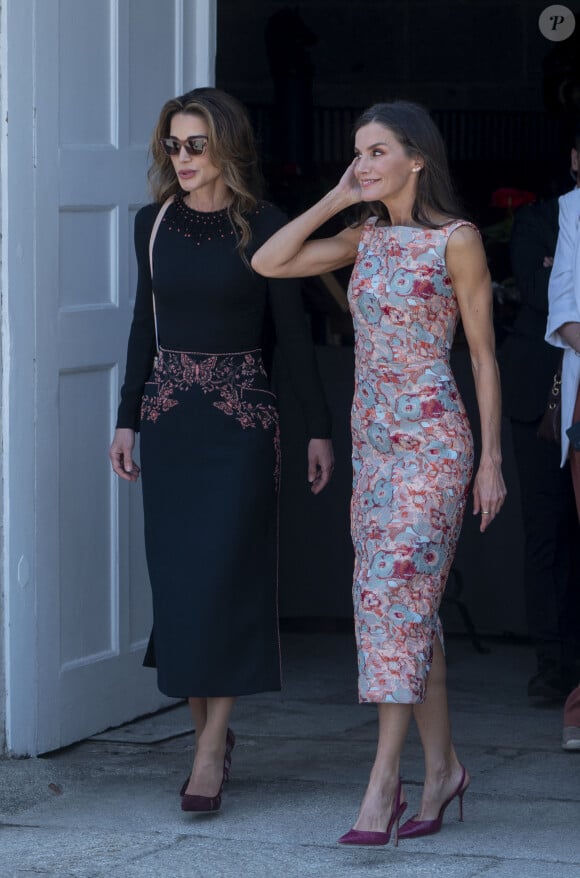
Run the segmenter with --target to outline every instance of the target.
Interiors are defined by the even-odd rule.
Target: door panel
[[[73,309],[118,303],[118,212],[116,207],[80,208],[61,208],[59,216],[59,265],[60,269],[59,304],[61,309]]]
[[[159,0],[130,0],[129,5],[131,24],[128,48],[130,63],[128,73],[128,144],[140,146],[149,143],[153,127],[160,109],[167,99],[182,90],[173,91],[176,66],[180,64],[181,52],[175,45],[175,6],[168,3],[164,15],[159,16]],[[152,29],[149,23],[152,19],[156,21],[156,28]],[[185,52],[194,51],[191,41]],[[185,85],[186,89],[193,86]]]
[[[15,753],[45,752],[155,709],[169,701],[156,690],[155,674],[140,667],[151,624],[149,587],[144,556],[140,487],[117,482],[106,457],[115,422],[136,278],[132,225],[137,208],[147,201],[146,175],[150,134],[162,103],[170,96],[213,80],[215,0],[102,0],[98,3],[63,0],[19,0],[19,19],[7,17],[8,39],[15,52],[22,46],[22,68],[9,68],[8,94],[24,87],[18,74],[33,68],[30,90],[35,106],[32,129],[34,221],[29,236],[34,262],[33,301],[11,299],[10,418],[8,482],[4,516],[13,523],[7,544],[7,571],[18,570],[30,597],[22,601],[17,580],[10,582],[13,616],[7,620],[9,667],[16,667],[23,638],[36,649],[35,661],[19,665],[23,671],[9,674],[7,719],[10,750]],[[13,474],[31,464],[18,458],[26,453],[28,435],[34,436],[34,478],[26,481],[27,494],[19,496]],[[201,41],[206,46],[204,79],[188,81],[184,65]],[[15,389],[34,358],[33,405],[19,408]],[[34,521],[34,545],[27,556],[20,548]],[[19,229],[19,213],[12,208],[12,228]],[[30,394],[31,381],[20,390]],[[28,701],[19,695],[27,687]]]
[[[61,642],[60,668],[62,672],[117,654],[119,647],[117,618],[118,584],[114,563],[116,544],[113,526],[111,486],[107,461],[103,453],[109,439],[109,419],[103,416],[110,406],[112,390],[116,391],[117,383],[110,367],[61,372],[59,391],[59,461],[60,483],[59,500],[60,594]]]
[[[76,0],[58,0],[59,82],[59,145],[71,144],[76,145],[114,144],[113,131],[117,107],[117,48],[114,34],[119,35],[116,25],[116,3],[110,0],[98,3],[80,3]],[[47,6],[53,6],[53,0],[49,0]]]

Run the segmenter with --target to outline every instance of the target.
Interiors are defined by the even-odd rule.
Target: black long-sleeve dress
[[[330,425],[296,281],[262,279],[241,259],[227,211],[197,212],[178,199],[168,208],[159,228],[153,250],[154,282],[160,353],[154,366],[155,340],[148,240],[160,205],[149,205],[138,212],[135,223],[138,285],[117,425],[141,431],[141,461],[147,561],[153,596],[153,631],[145,663],[157,667],[159,689],[170,696],[232,696],[280,688],[280,670],[277,610],[277,495],[280,464],[277,409],[260,353],[268,316],[271,312],[278,342],[302,406],[309,437],[328,438]],[[284,223],[284,215],[272,206],[261,202],[248,217],[253,232],[247,258]]]

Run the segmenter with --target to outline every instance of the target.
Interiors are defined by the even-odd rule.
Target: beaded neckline
[[[206,212],[197,210],[188,206],[182,198],[178,198],[167,212],[163,220],[169,231],[174,231],[186,238],[190,238],[199,246],[202,242],[235,237],[235,233],[226,208],[215,211]]]
[[[187,204],[184,197],[180,198],[177,198],[175,202],[176,206],[180,206],[185,210],[183,211],[189,212],[203,216],[213,216],[227,214],[228,212],[228,206],[217,210],[209,211],[205,211],[199,210]]]

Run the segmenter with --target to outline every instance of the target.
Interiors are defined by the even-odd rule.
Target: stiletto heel
[[[230,780],[232,759],[232,754],[236,741],[234,733],[232,729],[228,728],[226,736],[226,746],[224,760],[222,785]],[[180,797],[184,797],[191,775],[189,775],[181,786],[179,793]]]
[[[459,821],[463,823],[463,797],[469,785],[469,781],[466,782],[466,768],[461,764],[462,773],[460,782],[455,790],[449,798],[442,803],[437,817],[429,820],[418,820],[414,817],[407,820],[399,830],[399,838],[414,838],[439,832],[442,826],[443,818],[446,809],[453,799],[458,797],[459,811]]]
[[[459,822],[464,822],[463,813],[463,798],[465,790],[462,790],[459,794]]]
[[[394,831],[393,836],[394,846],[398,848],[399,832],[399,824],[400,818],[404,812],[406,808],[406,803],[401,803],[397,811],[396,817],[394,821],[393,828]],[[387,835],[390,836],[391,823],[387,828]]]
[[[372,846],[388,844],[392,832],[394,829],[394,845],[398,847],[399,829],[399,820],[407,807],[407,803],[401,801],[402,785],[401,779],[399,780],[396,793],[387,827],[385,832],[357,830],[353,828],[339,838],[338,843],[342,844]]]

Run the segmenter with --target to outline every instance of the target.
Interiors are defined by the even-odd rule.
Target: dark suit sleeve
[[[543,266],[544,257],[553,257],[555,244],[552,240],[553,233],[539,209],[532,206],[520,209],[515,215],[511,241],[511,256],[512,266],[517,285],[520,292],[522,305],[540,313],[547,318],[548,308],[548,286],[551,268]]]
[[[518,421],[531,422],[537,420],[543,413],[557,363],[558,352],[544,341],[548,310],[548,287],[551,269],[543,266],[543,259],[554,255],[558,231],[558,207],[557,198],[545,202],[523,207],[515,214],[511,243],[512,267],[521,298],[520,306],[512,327],[498,353],[502,384],[503,408],[508,417]]]

